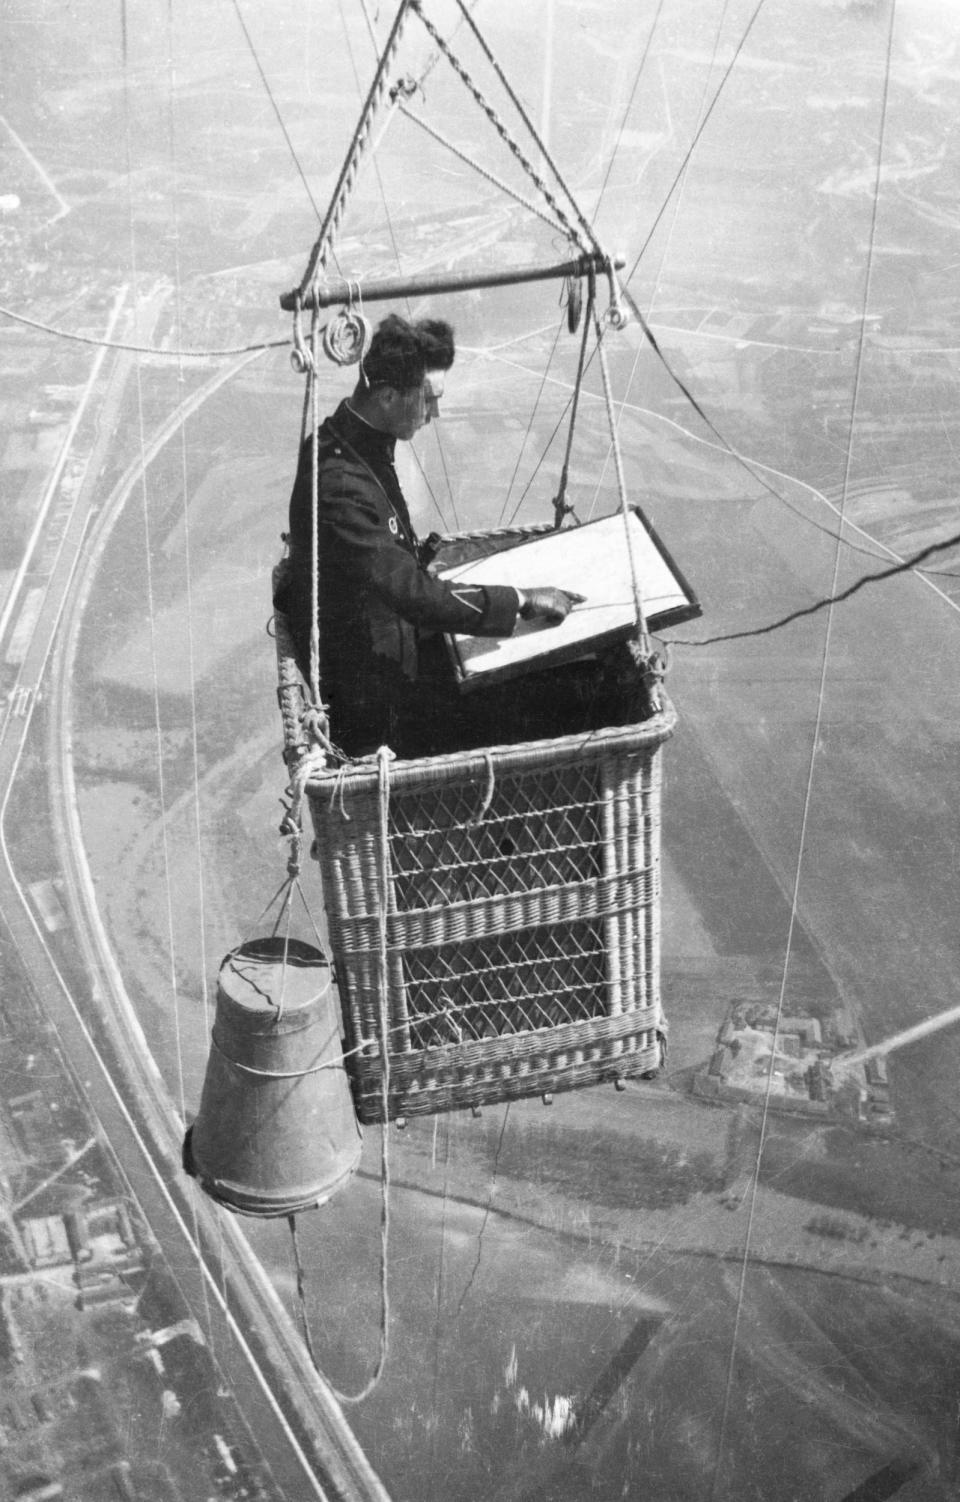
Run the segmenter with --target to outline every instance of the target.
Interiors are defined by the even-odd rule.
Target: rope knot
[[[410,75],[401,75],[388,92],[388,96],[391,104],[395,104],[400,100],[408,100],[416,95],[420,90],[420,83]]]
[[[284,813],[279,828],[280,835],[285,838],[292,837],[296,838],[300,836],[301,831],[291,803],[286,803],[281,798],[281,803],[284,809]]]
[[[302,840],[298,832],[293,834],[290,853],[286,867],[288,875],[291,879],[298,877],[302,868],[301,856],[302,850]]]
[[[329,735],[329,722],[324,707],[320,705],[304,705],[301,717],[301,725],[307,738],[313,745],[328,749],[330,744]]]
[[[565,517],[574,515],[574,506],[566,501],[562,492],[560,492],[552,499],[552,504],[554,515],[554,529],[560,529]]]

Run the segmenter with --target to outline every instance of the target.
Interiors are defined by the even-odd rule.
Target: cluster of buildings
[[[277,1502],[278,1492],[258,1457],[197,1324],[188,1317],[186,1305],[75,1085],[54,1037],[30,1002],[9,954],[0,953],[0,1032],[3,1048],[0,1076],[0,1496],[15,1502],[214,1502]]]
[[[854,1048],[857,1039],[839,1016],[823,1022],[815,1017],[779,1016],[775,1006],[755,1003],[734,1004],[724,1020],[709,1065],[694,1076],[693,1091],[699,1098],[727,1103],[764,1104],[777,1111],[825,1120],[838,1115],[881,1126],[891,1119],[886,1069],[882,1058],[869,1059],[857,1068],[833,1070],[830,1063],[844,1051]]]

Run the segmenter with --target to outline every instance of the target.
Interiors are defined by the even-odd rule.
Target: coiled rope
[[[372,336],[372,324],[362,313],[355,310],[352,304],[342,310],[324,327],[322,340],[323,350],[330,362],[342,366],[360,363],[362,370],[362,362]]]

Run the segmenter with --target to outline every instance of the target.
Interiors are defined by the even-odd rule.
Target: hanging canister
[[[360,1159],[361,1137],[344,1068],[336,1007],[328,962],[318,949],[300,941],[271,936],[246,942],[223,960],[218,978],[216,1018],[199,1112],[183,1143],[183,1165],[208,1195],[229,1209],[260,1218],[287,1215],[323,1204],[352,1176]]]

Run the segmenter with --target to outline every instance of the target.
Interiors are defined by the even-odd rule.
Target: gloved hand
[[[554,625],[563,621],[576,604],[584,603],[585,597],[560,588],[546,586],[521,591],[520,617],[525,620],[540,620],[549,625]]]

